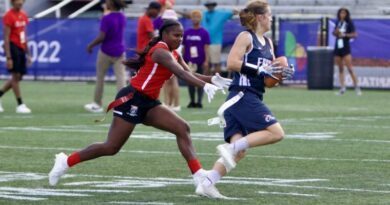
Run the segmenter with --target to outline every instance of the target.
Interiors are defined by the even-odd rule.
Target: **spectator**
[[[6,13],[3,18],[4,30],[4,46],[6,57],[6,67],[11,74],[11,79],[5,82],[2,89],[0,91],[0,99],[11,87],[16,97],[18,106],[16,108],[16,113],[21,113],[26,114],[31,113],[31,110],[23,103],[21,95],[19,82],[21,81],[23,77],[26,73],[26,67],[31,65],[31,59],[28,48],[26,29],[27,24],[29,23],[27,15],[22,9],[23,3],[24,5],[24,0],[11,0],[12,8],[8,11]],[[0,112],[4,111],[0,100]]]
[[[184,59],[190,67],[192,71],[196,73],[203,74],[208,67],[208,51],[210,43],[210,39],[209,34],[205,29],[201,27],[200,23],[202,18],[202,14],[200,10],[195,10],[191,12],[191,19],[193,24],[193,28],[187,29],[184,34],[183,41],[183,46],[182,50]],[[187,107],[190,108],[202,108],[202,104],[203,90],[200,88],[196,88],[197,93],[198,97],[196,102],[195,99],[195,87],[188,84],[188,88],[190,97],[190,102]]]
[[[340,88],[338,95],[343,95],[346,91],[344,71],[344,64],[345,64],[352,78],[355,89],[357,95],[362,95],[358,82],[357,78],[352,68],[352,59],[350,45],[350,38],[355,38],[357,35],[354,24],[350,16],[349,10],[345,8],[340,8],[337,13],[337,18],[336,27],[333,33],[336,37],[336,41],[334,53],[335,57],[335,61],[339,68],[339,72]]]
[[[126,86],[126,69],[122,62],[126,59],[125,50],[124,35],[126,23],[126,17],[120,10],[126,7],[126,5],[123,0],[106,0],[106,6],[111,12],[104,16],[101,21],[100,30],[99,35],[88,45],[87,50],[88,53],[92,53],[94,47],[102,43],[101,48],[98,53],[96,65],[96,84],[94,98],[94,102],[85,105],[84,108],[90,112],[103,112],[102,103],[102,97],[104,86],[104,81],[105,75],[109,67],[113,65],[113,67],[116,78],[117,91]]]
[[[145,14],[139,18],[138,22],[137,33],[137,52],[141,53],[144,49],[148,43],[154,36],[154,28],[152,20],[152,18],[156,18],[160,12],[161,8],[161,4],[157,2],[154,1],[149,3],[149,5],[146,10]]]
[[[208,8],[203,14],[202,22],[202,26],[209,32],[211,41],[209,56],[209,61],[212,67],[214,67],[214,71],[207,69],[206,74],[217,73],[221,72],[221,56],[223,36],[224,24],[236,14],[238,14],[238,10],[229,11],[227,10],[215,9],[218,3],[214,1],[207,1],[204,5]]]

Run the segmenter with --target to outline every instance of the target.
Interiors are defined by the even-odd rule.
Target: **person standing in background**
[[[350,39],[356,37],[357,35],[353,22],[351,19],[349,10],[345,8],[340,8],[337,13],[337,18],[336,27],[334,31],[333,30],[333,35],[336,36],[336,41],[334,53],[335,57],[335,61],[339,68],[339,73],[340,89],[337,95],[342,95],[346,92],[344,69],[344,65],[346,66],[351,76],[355,89],[357,96],[363,95],[359,86],[357,78],[352,68],[352,58],[350,44]]]
[[[208,53],[210,42],[210,38],[209,34],[205,29],[200,26],[200,24],[202,17],[202,12],[198,10],[191,11],[191,19],[193,24],[193,28],[189,28],[184,32],[183,41],[183,47],[182,49],[183,53],[183,57],[193,72],[200,74],[204,74],[204,70],[207,70],[208,66]],[[190,98],[190,102],[186,108],[202,108],[203,89],[188,85],[188,87]],[[195,101],[195,89],[198,96],[196,103]]]
[[[120,11],[127,6],[123,0],[106,0],[107,9],[111,11],[102,18],[101,22],[99,35],[87,46],[87,52],[92,53],[94,47],[102,43],[101,48],[98,53],[96,64],[96,82],[94,98],[94,102],[84,105],[84,108],[88,111],[98,113],[103,112],[102,101],[102,96],[104,88],[104,79],[107,71],[110,66],[113,66],[114,74],[115,72],[117,91],[126,86],[126,81],[127,77],[126,73],[126,69],[122,62],[126,59],[125,50],[124,34],[126,23],[126,16]]]
[[[19,82],[23,79],[23,77],[26,73],[27,66],[31,66],[31,59],[28,47],[26,28],[29,22],[27,14],[21,9],[24,3],[24,0],[11,0],[12,8],[8,11],[6,13],[3,18],[4,30],[4,46],[6,57],[6,67],[11,74],[11,79],[5,82],[5,83],[0,91],[0,112],[4,112],[1,102],[1,98],[6,92],[12,88],[16,98],[18,106],[16,108],[16,113],[20,113],[25,114],[31,113],[31,110],[24,104],[22,100]]]
[[[235,15],[239,12],[235,10],[232,11],[219,9],[215,9],[218,3],[214,1],[205,1],[207,2],[203,5],[207,7],[207,11],[204,11],[201,25],[209,32],[211,41],[210,50],[209,55],[210,53],[209,60],[211,67],[206,70],[205,74],[220,73],[221,69],[221,54],[222,50],[223,32],[225,23]],[[215,70],[211,70],[212,67]]]
[[[149,42],[155,35],[154,32],[154,28],[152,18],[156,18],[159,14],[161,9],[161,4],[157,2],[153,1],[154,2],[150,2],[148,6],[144,15],[140,17],[138,21],[137,32],[137,53],[142,53],[142,52]]]

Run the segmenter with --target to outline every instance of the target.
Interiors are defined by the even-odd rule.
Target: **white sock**
[[[215,184],[221,179],[221,175],[216,170],[212,170],[210,171],[209,171],[206,178],[202,183],[204,186],[210,186]]]
[[[234,154],[236,154],[241,151],[245,150],[249,148],[249,144],[246,138],[244,137],[240,139],[229,145],[234,151]]]

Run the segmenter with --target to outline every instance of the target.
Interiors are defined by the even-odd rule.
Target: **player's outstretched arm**
[[[194,86],[200,87],[204,87],[203,88],[208,97],[209,103],[214,96],[217,90],[221,89],[220,88],[216,86],[206,82],[196,77],[190,72],[189,73],[188,67],[183,69],[182,65],[177,62],[173,57],[171,53],[166,50],[159,48],[153,52],[152,56],[152,60],[157,63],[162,65],[167,68],[172,72],[178,77],[184,80],[190,84]]]

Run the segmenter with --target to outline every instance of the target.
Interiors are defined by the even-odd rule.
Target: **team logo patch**
[[[127,114],[130,116],[134,117],[137,116],[138,108],[138,106],[131,105],[131,109],[130,110]]]
[[[268,114],[263,116],[265,117],[264,118],[266,122],[268,122],[276,120],[277,119],[273,116]]]

